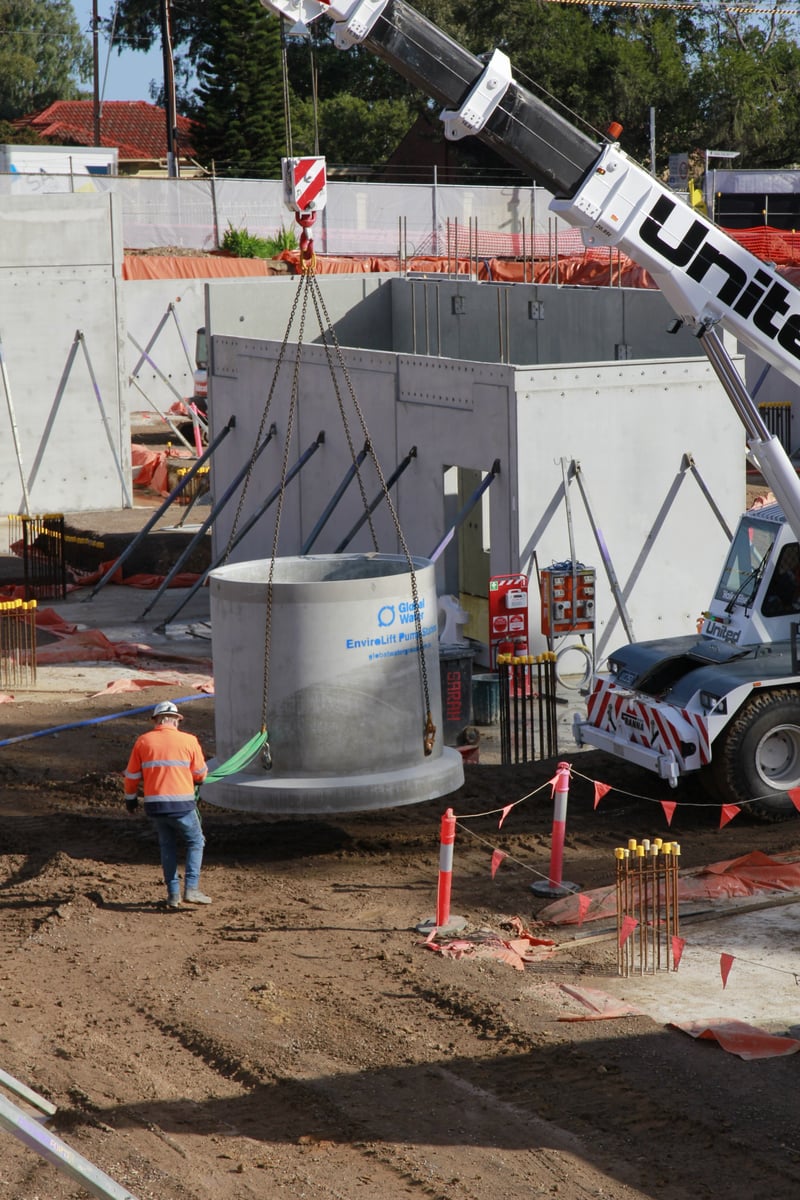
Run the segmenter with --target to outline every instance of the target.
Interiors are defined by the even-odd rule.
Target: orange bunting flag
[[[630,916],[626,916],[622,919],[619,937],[619,944],[621,947],[631,935],[637,927],[639,923],[636,919]]]
[[[591,900],[590,896],[584,893],[576,894],[576,898],[578,906],[578,926],[582,925],[585,916],[591,904]]]
[[[671,940],[672,944],[673,970],[677,972],[685,945],[685,939],[678,936],[672,936]]]
[[[720,956],[720,967],[723,989],[725,988],[727,983],[729,974],[734,961],[734,956],[727,953],[722,953]]]
[[[503,808],[501,816],[498,823],[498,829],[500,829],[509,813],[513,809],[514,805],[513,803],[508,805]]]
[[[800,788],[795,788],[788,791],[788,795],[796,809],[800,812]]]
[[[491,863],[491,877],[494,879],[499,866],[507,855],[503,850],[495,849],[492,854]]]
[[[722,805],[719,828],[722,828],[737,815],[741,810],[739,806],[735,805]]]
[[[611,790],[611,786],[598,781],[594,781],[594,810],[598,807],[600,800]]]
[[[678,803],[671,801],[661,801],[661,805],[665,815],[668,827],[671,826],[671,821]]]

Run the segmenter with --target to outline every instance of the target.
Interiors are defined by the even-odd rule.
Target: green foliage
[[[215,32],[213,40],[197,63],[199,113],[200,123],[193,134],[198,160],[216,173],[241,178],[272,178],[280,173],[280,159],[284,150],[279,20],[267,14],[257,0],[209,0]]]
[[[516,80],[601,138],[611,119],[623,124],[622,146],[635,158],[650,163],[650,108],[655,110],[657,163],[662,168],[669,153],[717,147],[740,151],[740,165],[781,167],[796,162],[800,140],[800,55],[793,18],[767,6],[763,14],[735,12],[721,0],[704,0],[692,9],[614,9],[596,5],[562,5],[533,0],[411,0],[419,10],[476,55],[500,47],[510,56]],[[255,0],[194,0],[191,6],[173,6],[173,38],[187,62],[203,64],[195,114],[208,125],[204,156],[219,172],[243,175],[277,174],[279,157],[286,152],[277,23]],[[316,131],[320,150],[334,163],[382,163],[421,112],[433,113],[439,109],[381,59],[359,46],[343,54],[332,46],[328,21],[312,23],[310,40],[287,43],[294,153],[314,153]],[[159,43],[158,8],[151,0],[120,0],[115,37],[136,48]],[[256,97],[256,84],[269,90],[268,117]],[[266,26],[273,29],[268,49],[258,40]],[[3,4],[46,4],[48,0],[0,0]],[[448,149],[466,158],[467,143]]]
[[[0,118],[9,121],[46,107],[56,100],[77,98],[79,93],[75,78],[88,79],[91,75],[92,60],[88,43],[83,37],[70,0],[0,0]]]
[[[0,119],[0,144],[37,145],[47,144],[36,131],[29,128],[19,128],[7,121]]]
[[[265,239],[270,252],[268,257],[275,257],[285,250],[294,250],[298,249],[299,244],[297,235],[294,229],[281,226],[279,230],[273,238]]]
[[[277,257],[283,250],[296,249],[298,245],[297,237],[292,229],[281,228],[273,238],[264,238],[251,234],[245,228],[235,228],[230,222],[221,242],[222,249],[236,257],[260,258],[265,259]]]
[[[316,120],[320,149],[330,163],[347,164],[379,163],[388,158],[413,122],[413,113],[407,101],[401,98],[371,102],[360,96],[340,94],[319,102]],[[292,110],[293,148],[295,154],[314,154],[315,136],[315,122],[313,100],[307,99],[294,102]]]

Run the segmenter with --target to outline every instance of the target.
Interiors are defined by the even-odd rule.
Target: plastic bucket
[[[482,674],[473,676],[472,681],[472,696],[473,720],[476,725],[493,725],[499,723],[499,677],[495,674]]]
[[[474,651],[467,643],[441,644],[439,648],[441,684],[441,697],[444,745],[453,746],[458,745],[461,732],[471,723],[472,703],[472,665]]]

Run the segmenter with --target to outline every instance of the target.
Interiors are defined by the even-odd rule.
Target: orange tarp
[[[800,1048],[800,1040],[780,1035],[775,1035],[736,1019],[719,1018],[713,1021],[701,1021],[673,1022],[672,1026],[694,1038],[714,1040],[725,1050],[745,1060],[783,1056],[796,1053]]]
[[[267,260],[230,257],[223,255],[191,256],[147,255],[126,255],[123,260],[122,273],[123,280],[187,278],[213,278],[258,276],[263,277],[277,274]]]
[[[468,275],[476,269],[482,281],[556,283],[589,286],[614,286],[652,288],[656,286],[646,271],[616,251],[586,249],[583,253],[571,252],[572,246],[563,233],[548,256],[464,254],[460,241],[457,255],[419,255],[402,259],[395,255],[316,255],[314,263],[315,274],[376,273],[409,273]],[[266,277],[278,273],[271,260],[233,257],[215,252],[208,255],[176,255],[126,254],[123,263],[123,279],[246,277]],[[800,234],[768,227],[723,231],[758,258],[778,265],[779,272],[795,284],[800,273]],[[300,271],[300,250],[286,250],[276,257],[295,273]]]
[[[736,859],[709,865],[680,877],[679,882],[679,901],[733,899],[774,892],[800,892],[800,862],[795,859],[771,857],[757,851]],[[616,888],[614,885],[577,895],[571,894],[555,901],[538,914],[538,920],[557,925],[577,924],[614,916],[616,909]]]

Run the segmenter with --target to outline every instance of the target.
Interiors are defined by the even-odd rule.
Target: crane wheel
[[[798,814],[788,792],[800,786],[800,692],[792,689],[777,689],[753,696],[714,743],[711,766],[716,790],[723,803],[736,804],[758,821],[780,822]]]

